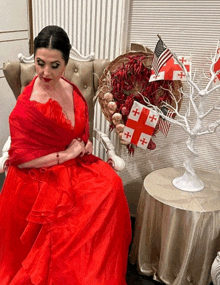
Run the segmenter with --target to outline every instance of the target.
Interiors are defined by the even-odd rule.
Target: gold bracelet
[[[57,161],[57,165],[61,164],[59,162],[59,155],[58,151],[56,155]]]

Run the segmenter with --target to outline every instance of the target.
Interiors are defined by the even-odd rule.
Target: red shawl
[[[87,142],[89,135],[88,109],[87,104],[83,96],[79,90],[75,85],[68,81],[73,87],[73,95],[75,118],[75,125],[74,130],[65,128],[50,119],[45,117],[35,106],[34,101],[30,101],[30,97],[33,89],[34,83],[37,77],[35,77],[19,96],[15,107],[9,117],[11,140],[11,146],[9,152],[9,165],[17,165],[31,160],[54,152],[65,150],[73,138],[80,137],[86,142]]]

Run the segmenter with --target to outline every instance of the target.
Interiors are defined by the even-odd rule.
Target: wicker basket
[[[145,105],[147,105],[143,98],[147,98],[152,104],[158,106],[160,109],[164,106],[163,101],[168,102],[170,106],[176,107],[176,102],[178,102],[178,110],[180,109],[182,100],[182,95],[180,91],[182,84],[181,80],[169,81],[162,80],[160,81],[148,82],[151,74],[151,66],[153,57],[153,53],[148,49],[145,51],[131,51],[125,54],[121,55],[111,62],[109,64],[105,69],[100,79],[97,95],[102,111],[105,117],[111,124],[111,128],[117,127],[113,123],[112,116],[116,113],[121,114],[121,124],[126,124],[127,118],[128,115],[134,100],[135,100]],[[115,102],[113,111],[109,106],[112,102]],[[154,132],[154,136],[158,132],[158,128],[156,127]],[[106,97],[106,94],[110,94],[111,96]],[[175,98],[175,99],[171,96],[171,92]]]

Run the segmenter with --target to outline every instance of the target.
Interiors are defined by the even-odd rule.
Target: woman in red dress
[[[110,285],[125,285],[128,249],[131,237],[130,217],[121,179],[107,163],[92,155],[92,143],[88,140],[89,134],[87,103],[76,86],[62,77],[69,57],[70,47],[69,38],[62,28],[55,26],[47,26],[39,33],[34,42],[35,63],[37,75],[19,96],[15,107],[9,117],[11,140],[8,173],[0,197],[0,285],[7,285]]]

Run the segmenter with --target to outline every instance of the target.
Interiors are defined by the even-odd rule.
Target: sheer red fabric
[[[74,87],[75,127],[73,128],[63,114],[61,108],[57,102],[52,99],[45,104],[39,104],[29,100],[33,86],[34,80],[19,97],[17,104],[10,116],[10,126],[12,141],[12,146],[10,150],[10,164],[7,176],[0,197],[0,285],[7,285],[74,285],[126,285],[125,280],[128,250],[131,237],[130,217],[121,179],[111,168],[107,163],[92,155],[87,155],[50,168],[30,169],[20,169],[15,165],[49,153],[64,149],[74,137],[81,137],[86,141],[88,137],[88,115],[86,103],[78,89]]]
[[[17,165],[50,153],[62,150],[66,148],[74,137],[80,137],[85,141],[87,141],[89,136],[88,111],[87,105],[84,98],[77,87],[72,84],[73,88],[73,97],[75,117],[77,118],[77,123],[73,131],[72,127],[66,128],[66,124],[69,124],[66,121],[61,108],[55,100],[51,105],[46,104],[45,107],[49,107],[47,115],[42,113],[43,107],[39,110],[36,106],[36,101],[30,101],[30,98],[34,83],[37,77],[35,77],[33,81],[27,86],[19,97],[16,105],[9,117],[10,130],[12,143],[9,153],[10,155],[10,165]]]

